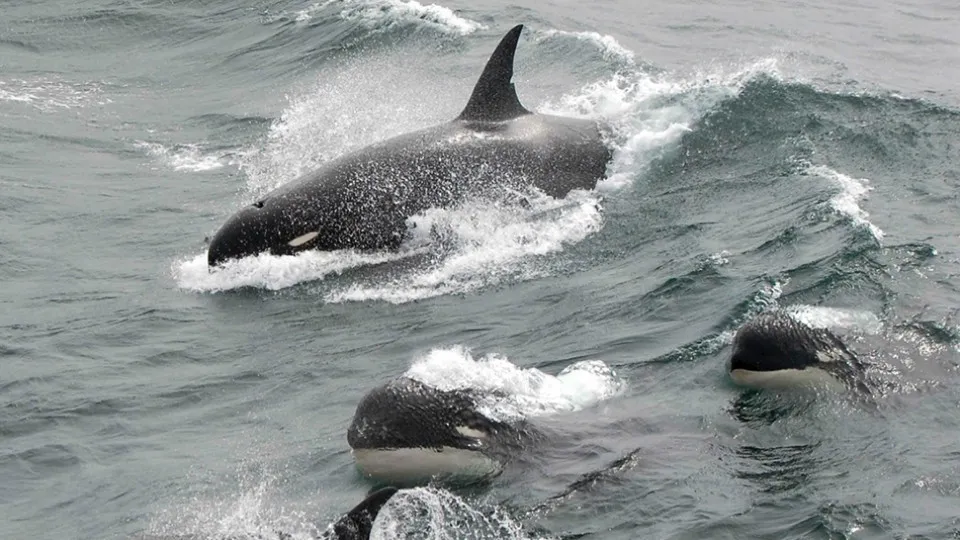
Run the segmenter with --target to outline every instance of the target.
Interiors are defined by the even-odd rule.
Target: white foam
[[[103,96],[102,84],[94,82],[71,83],[55,79],[38,78],[36,79],[16,79],[0,80],[0,102],[6,101],[30,106],[44,112],[85,107],[91,105],[105,105],[113,102],[108,98]]]
[[[498,205],[492,202],[472,201],[460,207],[449,209],[432,209],[408,220],[415,236],[410,243],[411,249],[440,244],[448,247],[439,261],[403,273],[388,280],[371,283],[356,283],[330,291],[324,299],[332,303],[376,300],[394,303],[402,303],[447,294],[462,294],[509,279],[516,281],[534,279],[548,272],[532,258],[561,251],[566,245],[578,242],[601,228],[603,222],[597,195],[580,191],[561,200],[545,197],[530,197],[531,208]]]
[[[229,160],[217,155],[209,154],[204,154],[199,146],[194,144],[187,144],[170,147],[157,143],[138,140],[134,143],[136,147],[145,151],[150,155],[159,159],[167,165],[177,171],[200,172],[218,169],[231,162]]]
[[[821,306],[799,305],[792,305],[783,308],[784,312],[799,321],[812,327],[823,328],[848,329],[853,328],[872,334],[878,334],[882,328],[882,323],[876,315],[867,311]]]
[[[419,487],[419,488],[399,490],[383,507],[374,523],[370,536],[371,540],[428,539],[432,540],[489,539],[525,540],[531,538],[524,532],[523,524],[513,519],[504,511],[497,507],[482,509],[475,508],[453,493],[433,487]]]
[[[316,13],[331,7],[341,6],[339,16],[342,20],[360,23],[370,29],[386,29],[398,24],[413,23],[421,23],[442,31],[466,36],[486,26],[458,15],[451,9],[435,4],[424,5],[414,0],[329,0],[321,3],[316,3],[296,13],[295,18],[296,22],[305,22],[311,20]]]
[[[623,390],[625,383],[610,367],[598,360],[575,362],[554,376],[535,368],[520,368],[501,355],[491,354],[475,359],[467,348],[460,346],[434,349],[415,361],[405,375],[428,385],[444,390],[470,388],[485,391],[496,391],[507,397],[489,397],[479,412],[495,420],[507,420],[583,409],[617,394]]]
[[[201,292],[216,292],[246,287],[252,287],[270,290],[278,290],[306,281],[321,280],[332,274],[339,274],[348,269],[398,260],[415,254],[415,252],[406,252],[365,254],[349,250],[327,252],[307,251],[295,256],[277,256],[265,254],[230,261],[211,271],[208,266],[206,253],[175,261],[171,271],[180,288]]]
[[[847,217],[854,225],[866,228],[879,243],[882,241],[884,234],[882,230],[867,219],[869,214],[860,207],[860,203],[872,189],[868,178],[854,178],[839,172],[824,165],[808,165],[802,173],[816,176],[830,180],[836,183],[840,190],[829,202],[830,206],[837,212]]]

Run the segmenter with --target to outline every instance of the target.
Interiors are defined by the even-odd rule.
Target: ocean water
[[[515,394],[514,406],[547,422],[558,441],[512,465],[488,486],[450,491],[434,486],[403,491],[379,518],[375,538],[957,538],[960,533],[960,277],[960,77],[959,6],[942,0],[903,2],[537,2],[373,0],[82,0],[75,2],[5,0],[0,34],[0,539],[257,536],[283,530],[305,539],[358,502],[372,486],[354,470],[345,435],[358,400],[373,386],[408,371],[441,383],[495,383]],[[507,28],[527,24],[518,49],[515,80],[522,103],[537,111],[601,119],[612,124],[610,175],[594,190],[535,200],[524,210],[479,203],[417,215],[414,237],[398,252],[309,254],[248,259],[213,274],[205,269],[205,241],[233,211],[331,157],[386,137],[448,120],[460,111],[489,53]],[[770,308],[787,309],[812,324],[834,328],[859,354],[875,362],[885,381],[875,407],[838,396],[788,396],[744,391],[730,384],[723,369],[734,331],[751,316]]]

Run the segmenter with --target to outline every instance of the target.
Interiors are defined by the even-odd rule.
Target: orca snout
[[[309,225],[263,201],[259,201],[242,209],[235,214],[223,225],[209,242],[208,251],[208,267],[213,268],[228,261],[265,253],[276,255],[289,255],[311,248],[320,234],[318,227]]]

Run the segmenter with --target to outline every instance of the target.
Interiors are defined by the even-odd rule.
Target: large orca
[[[330,250],[351,248],[361,250],[396,249],[405,238],[408,218],[432,207],[451,207],[471,196],[496,197],[533,187],[552,197],[562,197],[574,189],[592,189],[604,176],[612,154],[601,138],[601,127],[596,121],[537,114],[526,109],[519,101],[512,81],[515,50],[523,25],[518,25],[507,33],[489,59],[466,106],[457,118],[447,123],[392,138],[339,157],[277,189],[233,215],[211,239],[208,249],[208,263],[211,268],[229,260],[262,253],[285,255],[307,250]]]
[[[400,485],[411,485],[436,478],[465,483],[488,479],[500,473],[507,461],[540,439],[544,435],[521,418],[499,419],[484,411],[499,394],[471,389],[442,390],[406,376],[401,376],[373,389],[359,403],[346,436],[357,466],[364,476],[380,481]]]
[[[837,390],[856,389],[870,393],[865,383],[866,364],[850,351],[839,337],[828,329],[811,327],[781,310],[771,310],[756,316],[741,327],[735,335],[732,354],[728,365],[729,377],[739,385],[753,388],[778,390],[801,387],[819,387]]]

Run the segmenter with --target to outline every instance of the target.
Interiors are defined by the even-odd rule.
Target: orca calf
[[[521,105],[512,82],[515,49],[523,27],[519,24],[507,33],[489,59],[466,106],[457,118],[447,123],[400,136],[345,154],[277,189],[230,217],[208,244],[208,264],[211,268],[230,260],[263,253],[286,255],[308,250],[356,249],[361,250],[396,249],[405,238],[408,218],[433,207],[450,207],[472,196],[500,197],[533,187],[552,197],[562,197],[574,189],[592,189],[605,175],[611,152],[602,141],[599,123],[589,120],[534,114]]]
[[[434,478],[467,483],[492,478],[501,472],[505,463],[523,449],[539,439],[539,433],[523,420],[505,421],[494,419],[484,414],[485,400],[498,394],[471,389],[441,390],[406,376],[402,376],[372,390],[359,403],[347,436],[357,467],[364,476],[393,484],[408,485],[428,481]]]
[[[739,385],[753,388],[778,390],[800,387],[824,387],[837,390],[856,389],[869,392],[864,384],[865,366],[844,344],[835,334],[826,329],[812,327],[779,310],[762,313],[746,323],[737,332],[733,342],[733,351],[728,364],[730,378]]]

